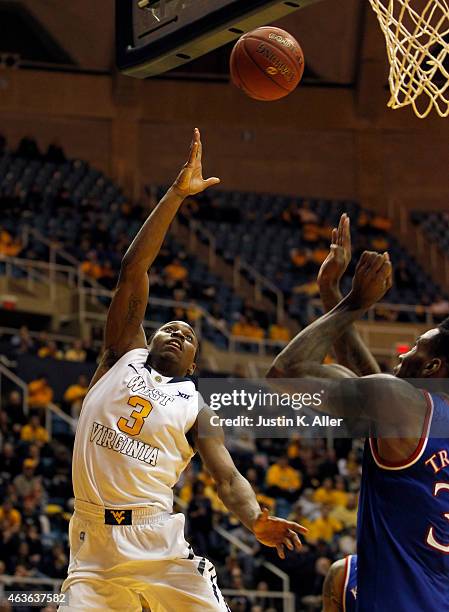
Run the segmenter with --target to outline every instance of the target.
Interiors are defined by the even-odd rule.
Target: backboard
[[[198,57],[231,41],[259,26],[267,24],[319,0],[123,0],[116,0],[116,22],[117,66],[123,73],[138,78],[144,78],[160,74]]]

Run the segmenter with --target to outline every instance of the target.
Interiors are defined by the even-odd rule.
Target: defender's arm
[[[351,247],[350,220],[346,213],[341,216],[339,226],[332,231],[332,242],[329,255],[323,263],[318,274],[318,283],[320,290],[320,295],[325,312],[330,312],[343,298],[340,288],[340,281],[351,260]],[[338,363],[350,369],[360,376],[380,373],[380,369],[376,360],[362,339],[354,324],[350,325],[346,331],[334,342],[334,349],[337,357]]]

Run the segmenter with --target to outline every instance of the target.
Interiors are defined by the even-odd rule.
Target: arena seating
[[[449,249],[449,214],[445,212],[435,212],[413,211],[410,217],[413,224],[418,225],[430,241],[438,246],[443,252],[448,253]]]
[[[388,250],[394,266],[399,265],[407,270],[409,282],[395,284],[386,298],[390,304],[420,304],[424,294],[431,300],[441,291],[417,263],[413,256],[401,247],[389,230],[389,221],[362,209],[356,202],[341,200],[310,199],[263,194],[217,191],[210,195],[204,195],[185,216],[197,219],[214,235],[219,252],[230,263],[239,255],[279,287],[286,295],[289,313],[305,324],[305,306],[310,296],[308,285],[315,280],[320,264],[328,249],[331,228],[337,226],[341,213],[346,212],[350,216],[352,239],[355,253],[354,262],[363,249]],[[344,290],[349,290],[354,263],[343,281]],[[413,322],[419,319],[409,313],[405,319]],[[445,236],[442,224],[438,233]],[[294,261],[296,253],[300,257]]]
[[[27,245],[20,248],[21,229],[29,224],[47,239],[58,242],[70,254],[83,263],[87,274],[92,273],[93,277],[109,289],[113,288],[124,252],[141,225],[144,215],[142,207],[138,205],[131,205],[116,186],[99,172],[83,162],[76,160],[57,164],[40,159],[25,159],[7,152],[0,160],[0,199],[2,206],[2,233],[8,237],[3,242],[13,241],[12,254],[31,259],[48,259],[48,247],[31,236]],[[208,310],[215,303],[215,311],[222,313],[230,326],[242,308],[242,300],[199,260],[185,253],[181,246],[172,239],[168,239],[153,269],[152,295],[181,301],[194,299],[197,304]],[[176,259],[189,272],[185,278],[166,281],[163,269]],[[216,328],[205,325],[205,335],[219,346],[226,346],[225,337]],[[173,314],[168,307],[147,313],[152,320],[161,321],[171,318]],[[174,295],[175,290],[181,290],[181,298]],[[20,276],[21,272],[13,269],[13,274]],[[9,255],[7,245],[2,252]],[[183,315],[178,311],[178,318]]]

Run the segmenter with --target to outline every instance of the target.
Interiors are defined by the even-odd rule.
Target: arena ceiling
[[[342,85],[352,84],[360,80],[360,72],[364,64],[380,61],[386,77],[386,64],[383,39],[367,0],[324,0],[295,13],[276,24],[291,32],[300,42],[305,52],[308,76],[321,82]],[[13,4],[25,6],[31,14],[43,27],[79,68],[87,70],[110,71],[114,69],[114,0],[77,0],[73,2],[62,2],[58,0],[16,0]],[[11,4],[0,1],[0,5]]]

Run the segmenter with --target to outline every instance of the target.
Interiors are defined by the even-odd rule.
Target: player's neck
[[[150,356],[148,363],[151,367],[164,377],[183,377],[186,375],[184,372],[180,372],[178,364],[172,362],[166,359],[160,358],[156,356]]]

